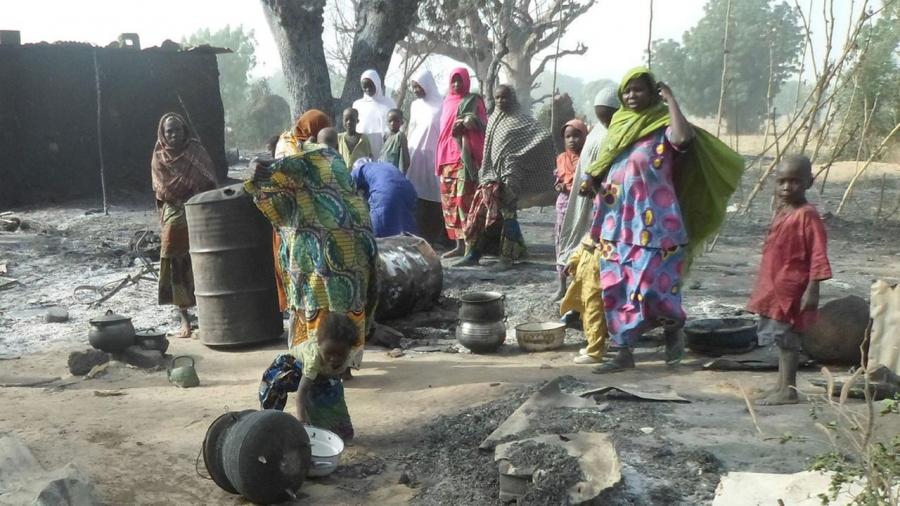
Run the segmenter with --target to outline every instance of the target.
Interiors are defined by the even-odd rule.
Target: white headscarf
[[[361,74],[360,83],[365,79],[371,80],[374,84],[376,91],[373,97],[363,93],[363,97],[354,101],[353,106],[359,113],[359,120],[357,131],[367,135],[374,155],[380,153],[383,145],[383,135],[389,131],[387,123],[387,115],[390,109],[396,108],[396,104],[391,98],[384,95],[381,80],[376,70],[368,69]]]
[[[613,86],[610,86],[599,91],[595,97],[593,104],[595,106],[604,106],[616,109],[620,108],[620,104],[617,92],[617,88]]]
[[[415,99],[411,104],[407,135],[410,158],[410,166],[406,175],[415,188],[419,198],[433,202],[441,202],[440,194],[439,181],[434,171],[436,150],[441,127],[441,116],[443,97],[439,92],[431,71],[422,68],[410,80],[422,87],[425,92],[425,97]]]

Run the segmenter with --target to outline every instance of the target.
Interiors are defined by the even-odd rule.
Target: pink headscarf
[[[461,67],[455,69],[451,72],[449,80],[450,86],[443,103],[441,119],[441,129],[437,147],[436,164],[436,172],[439,176],[441,165],[457,163],[462,159],[459,144],[452,134],[453,125],[457,118],[457,113],[459,105],[469,94],[471,83],[469,73],[467,69]],[[476,165],[480,167],[483,158],[485,131],[466,131],[465,137],[473,159]],[[483,99],[477,98],[476,114],[484,126],[487,122],[486,108]],[[462,81],[462,92],[458,94],[452,90],[452,81],[455,76],[459,76]]]

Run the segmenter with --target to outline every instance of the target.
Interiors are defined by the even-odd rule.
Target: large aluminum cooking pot
[[[456,333],[457,341],[474,353],[488,353],[495,352],[504,342],[506,338],[506,320],[491,322],[477,322],[457,321]]]

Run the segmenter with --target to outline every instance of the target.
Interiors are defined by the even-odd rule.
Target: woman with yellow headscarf
[[[682,329],[686,316],[682,305],[681,290],[682,280],[695,254],[723,222],[727,202],[739,182],[744,166],[743,158],[710,134],[688,123],[669,87],[655,79],[647,68],[632,69],[622,80],[618,91],[623,107],[615,113],[596,162],[587,168],[581,191],[600,194],[591,235],[599,243],[601,263],[600,279],[610,337],[618,352],[614,359],[594,369],[595,373],[615,372],[634,367],[632,348],[643,333],[656,327],[664,326],[667,364],[679,363],[684,351],[684,336]]]

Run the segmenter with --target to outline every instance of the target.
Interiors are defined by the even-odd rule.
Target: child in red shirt
[[[758,336],[760,344],[776,343],[779,348],[779,380],[775,388],[756,402],[762,405],[792,404],[798,402],[796,379],[800,348],[800,335],[815,317],[819,301],[819,282],[831,278],[831,270],[827,255],[827,235],[822,221],[814,206],[806,202],[805,191],[812,186],[813,178],[810,159],[801,155],[794,155],[783,159],[776,170],[776,191],[778,207],[765,241],[758,277],[748,305],[749,310],[759,315]]]
[[[575,174],[588,132],[587,127],[584,122],[576,118],[569,121],[562,127],[562,134],[565,145],[565,151],[556,158],[555,183],[555,189],[558,193],[556,204],[556,224],[554,230],[554,235],[557,260],[560,255],[560,240],[562,229]],[[565,265],[557,264],[558,288],[553,297],[554,301],[562,299],[566,292],[566,282]]]

